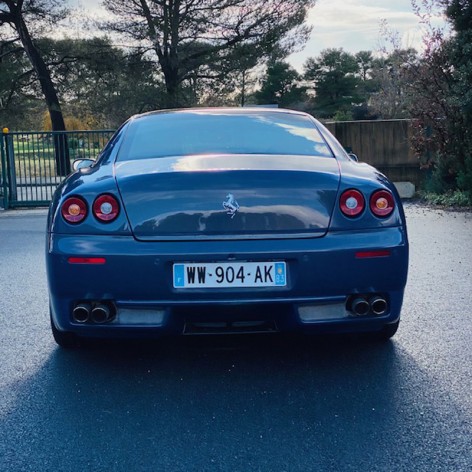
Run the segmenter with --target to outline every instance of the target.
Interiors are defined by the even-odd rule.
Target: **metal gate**
[[[51,200],[54,191],[70,171],[72,162],[76,159],[83,158],[96,158],[114,132],[113,130],[56,132],[9,132],[5,128],[0,136],[1,159],[0,176],[0,204],[4,209],[20,207],[28,207],[47,206]]]

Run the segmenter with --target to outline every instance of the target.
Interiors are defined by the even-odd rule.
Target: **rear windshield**
[[[177,113],[173,112],[150,115],[131,121],[119,153],[118,160],[128,160],[204,154],[266,154],[289,155],[307,155],[333,157],[332,152],[311,120],[305,116],[286,113],[206,113],[199,111],[187,111]]]

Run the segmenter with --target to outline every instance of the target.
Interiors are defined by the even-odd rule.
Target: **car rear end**
[[[71,177],[59,192],[51,208],[47,261],[53,323],[58,330],[85,336],[152,336],[162,333],[184,334],[291,331],[330,332],[379,331],[398,322],[407,275],[408,243],[403,212],[393,185],[371,167],[353,162],[331,144],[322,127],[315,128],[314,122],[304,114],[259,111],[247,112],[201,111],[174,114],[170,117],[157,115],[158,125],[147,117],[123,133],[122,141],[95,168],[83,170]],[[205,120],[213,135],[205,135],[195,123]],[[285,138],[278,139],[280,127]]]

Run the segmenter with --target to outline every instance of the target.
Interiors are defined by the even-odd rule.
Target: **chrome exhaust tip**
[[[110,309],[107,305],[102,304],[98,304],[92,309],[91,314],[91,319],[94,323],[99,324],[101,324],[107,322],[111,318],[111,314]]]
[[[357,316],[364,316],[368,314],[370,310],[370,305],[368,301],[364,298],[360,297],[359,298],[355,298],[352,302],[351,307],[351,311]]]
[[[375,315],[381,315],[385,314],[388,308],[388,306],[387,301],[383,298],[378,296],[371,299],[370,303],[372,311]]]
[[[88,303],[78,303],[73,310],[73,318],[75,322],[80,323],[85,323],[89,320],[91,311],[91,305]]]

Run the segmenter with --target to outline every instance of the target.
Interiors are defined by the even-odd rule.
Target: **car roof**
[[[131,119],[134,120],[161,114],[191,114],[214,115],[227,114],[238,115],[267,114],[289,114],[307,116],[311,116],[303,112],[288,109],[259,106],[252,107],[199,107],[175,109],[167,109],[157,110],[132,116]]]

